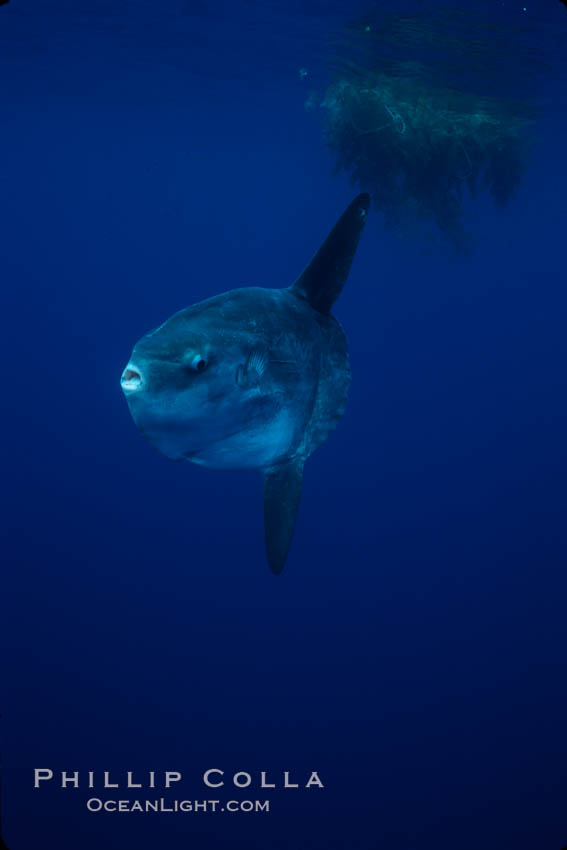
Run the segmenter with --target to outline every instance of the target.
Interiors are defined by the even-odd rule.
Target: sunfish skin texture
[[[362,194],[351,203],[297,282],[285,290],[253,287],[230,290],[180,311],[137,342],[120,381],[134,422],[147,440],[165,456],[217,469],[258,468],[263,476],[266,546],[268,561],[273,572],[280,573],[286,560],[297,515],[305,459],[332,433],[345,408],[350,376],[346,338],[337,320],[329,312],[347,277],[369,208],[369,196]]]

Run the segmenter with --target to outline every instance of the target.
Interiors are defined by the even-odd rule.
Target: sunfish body
[[[290,288],[280,290],[255,287],[232,290],[184,309],[143,337],[135,346],[120,382],[134,421],[147,440],[166,456],[214,468],[258,468],[263,476],[266,551],[270,567],[275,574],[283,569],[293,534],[300,497],[304,462],[317,446],[324,442],[344,412],[350,379],[347,345],[343,330],[329,311],[347,278],[369,208],[369,195],[361,194],[350,204],[306,269]]]

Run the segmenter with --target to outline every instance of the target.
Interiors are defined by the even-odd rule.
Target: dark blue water
[[[0,255],[2,336],[2,681],[5,838],[11,850],[38,848],[199,848],[357,848],[361,850],[560,850],[567,842],[567,569],[567,333],[565,114],[559,106],[566,79],[551,75],[542,90],[543,113],[520,195],[504,213],[483,197],[466,205],[467,224],[478,246],[471,258],[459,261],[441,242],[424,251],[419,239],[398,238],[371,215],[346,287],[335,310],[349,337],[353,380],[348,409],[334,436],[309,459],[295,541],[282,577],[271,576],[264,559],[260,479],[253,473],[211,471],[165,460],[143,441],[131,420],[118,383],[134,342],[178,308],[241,284],[287,286],[295,279],[357,189],[333,175],[319,117],[303,110],[310,89],[325,85],[327,45],[354,9],[349,3],[60,2],[14,0],[0,9]],[[183,787],[156,795],[184,799],[270,799],[271,813],[93,814],[85,809],[92,790],[55,787],[59,772],[181,771]],[[567,28],[567,12],[559,1],[537,11],[509,1],[503,9],[533,26],[536,51],[542,26],[553,41]],[[205,789],[201,777],[208,767],[254,774],[253,789]],[[316,769],[326,788],[262,791],[255,782],[261,771],[303,783]],[[33,789],[33,768],[51,768],[57,778]],[[132,792],[96,791],[96,797],[132,798]]]

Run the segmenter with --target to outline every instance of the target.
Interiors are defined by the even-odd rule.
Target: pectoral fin
[[[260,383],[261,379],[265,372],[268,364],[268,353],[264,348],[256,347],[250,353],[245,363],[238,365],[236,375],[236,383],[243,388],[248,388],[256,386]]]
[[[273,573],[279,574],[283,569],[290,546],[294,530],[302,488],[303,462],[293,460],[265,471],[263,482],[265,538],[268,563]]]

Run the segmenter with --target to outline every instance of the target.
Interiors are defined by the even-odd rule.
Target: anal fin
[[[283,569],[293,536],[301,493],[303,472],[303,461],[292,460],[265,471],[263,481],[264,517],[266,552],[269,565],[273,573],[279,574]]]

